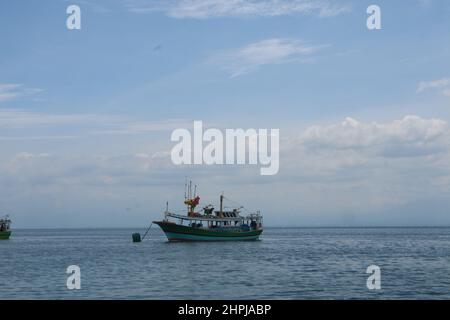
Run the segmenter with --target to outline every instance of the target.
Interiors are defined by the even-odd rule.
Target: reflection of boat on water
[[[257,240],[263,231],[262,221],[262,217],[259,212],[253,213],[243,216],[240,213],[241,207],[226,211],[223,210],[223,203],[225,198],[222,194],[220,197],[220,209],[216,212],[211,204],[203,208],[203,213],[195,212],[195,208],[199,204],[200,198],[196,193],[196,188],[192,194],[192,183],[188,184],[184,202],[187,206],[187,215],[178,214],[170,212],[167,207],[163,221],[154,221],[154,223],[159,225],[166,235],[169,241],[229,241],[252,240]]]
[[[7,215],[5,218],[1,218],[0,221],[0,240],[6,240],[10,238],[11,232],[10,227],[11,221]]]

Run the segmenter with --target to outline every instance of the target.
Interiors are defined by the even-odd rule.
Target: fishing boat
[[[7,240],[10,238],[11,232],[10,227],[11,221],[7,215],[5,218],[0,218],[0,240]]]
[[[184,203],[187,207],[187,213],[185,214],[170,212],[167,203],[163,221],[153,221],[163,230],[169,241],[229,241],[258,240],[263,231],[262,216],[259,211],[243,216],[240,211],[246,208],[241,207],[224,210],[224,203],[225,197],[222,193],[220,196],[220,209],[215,211],[212,205],[205,206],[202,211],[196,213],[195,208],[200,204],[200,198],[197,194],[197,186],[192,193],[192,182],[189,183],[185,185],[185,199]]]

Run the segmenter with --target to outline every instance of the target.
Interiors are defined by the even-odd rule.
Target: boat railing
[[[220,217],[209,215],[201,215],[201,214],[190,216],[183,215],[169,212],[166,212],[166,217],[170,217],[178,219],[187,220],[192,220],[213,221],[241,221],[250,220],[261,221],[262,217],[260,214],[251,214],[247,216],[227,217]]]

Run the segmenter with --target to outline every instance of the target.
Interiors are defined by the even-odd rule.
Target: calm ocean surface
[[[450,299],[450,228],[266,228],[260,241],[253,242],[201,243],[168,243],[162,232],[155,227],[143,243],[133,244],[130,235],[138,230],[142,235],[145,230],[115,229],[66,230],[15,230],[10,241],[0,241],[0,299],[221,299],[414,299]],[[366,288],[366,268],[373,263],[381,268],[381,290],[371,291]],[[78,265],[81,269],[81,290],[67,290],[65,269],[70,265]]]

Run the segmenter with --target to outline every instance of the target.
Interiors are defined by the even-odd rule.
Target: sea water
[[[266,228],[260,241],[240,242],[168,243],[163,233],[157,228],[151,230],[146,239],[140,243],[132,243],[131,233],[145,231],[126,229],[14,230],[10,240],[0,242],[0,299],[450,299],[450,228]],[[72,265],[80,266],[81,290],[68,290],[66,269]],[[380,267],[381,290],[368,290],[367,280],[370,275],[366,271],[371,264]]]

